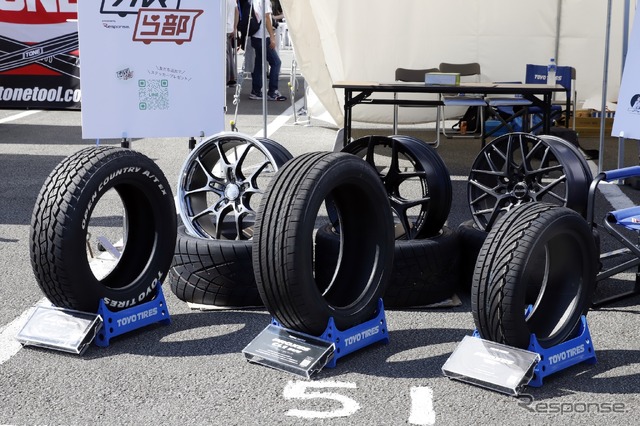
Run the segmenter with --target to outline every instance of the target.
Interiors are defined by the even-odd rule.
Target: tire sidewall
[[[172,194],[168,182],[158,167],[148,158],[141,156],[118,155],[115,149],[109,158],[100,161],[85,174],[86,184],[75,192],[79,193],[78,200],[66,224],[67,231],[62,241],[62,250],[61,257],[65,259],[87,259],[85,242],[90,218],[100,199],[111,189],[126,187],[131,188],[144,198],[150,209],[144,212],[127,210],[128,219],[133,219],[132,215],[146,215],[156,231],[155,246],[146,265],[141,265],[140,273],[131,274],[124,273],[131,278],[119,288],[107,287],[95,277],[89,266],[88,260],[79,261],[75,268],[67,270],[68,281],[77,287],[75,291],[84,306],[97,305],[101,298],[109,309],[121,309],[137,305],[154,297],[156,288],[161,284],[168,270],[175,246],[176,215]],[[129,256],[127,250],[135,251],[138,242],[129,238],[122,256]]]
[[[384,266],[375,270],[375,274],[369,278],[368,286],[357,300],[348,306],[340,307],[333,306],[325,301],[313,275],[313,258],[307,250],[302,249],[295,252],[295,263],[305,275],[300,277],[300,282],[311,283],[304,288],[309,290],[308,297],[315,315],[325,322],[332,316],[339,328],[346,328],[370,319],[387,285],[393,259],[393,222],[386,191],[380,191],[381,185],[373,169],[369,164],[358,159],[357,166],[361,169],[360,173],[354,172],[354,161],[339,164],[326,171],[316,184],[312,195],[308,200],[304,214],[306,218],[316,217],[319,210],[332,189],[347,185],[354,185],[362,192],[368,194],[373,204],[380,206],[378,209],[366,212],[368,221],[379,224],[377,232],[386,235],[385,239],[388,243],[380,246],[379,260],[384,261]],[[295,247],[311,247],[313,243],[313,233],[315,229],[315,220],[305,220],[299,222],[293,235],[288,236],[288,240],[294,241]],[[351,283],[341,282],[337,285],[345,286]],[[351,232],[347,228],[344,232]]]
[[[578,246],[582,252],[582,271],[581,276],[593,277],[594,279],[583,281],[580,287],[575,306],[570,315],[573,325],[563,333],[564,338],[555,337],[546,342],[544,346],[553,346],[563,342],[568,337],[573,336],[580,325],[580,315],[586,315],[591,305],[591,300],[595,285],[595,278],[597,271],[597,261],[596,246],[590,229],[586,222],[574,211],[567,208],[561,208],[572,214],[566,214],[553,220],[537,237],[527,252],[527,257],[525,262],[520,263],[514,273],[516,282],[523,282],[526,278],[525,274],[526,266],[535,261],[532,257],[538,247],[560,234],[569,235],[576,240]],[[517,303],[513,305],[511,315],[523,335],[528,336],[530,332],[521,308],[526,306],[527,289],[523,286],[515,286],[515,290]]]

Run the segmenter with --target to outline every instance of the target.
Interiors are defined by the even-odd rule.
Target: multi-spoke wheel
[[[285,162],[292,158],[291,153],[274,141],[267,139],[256,139],[233,132],[223,132],[198,144],[186,160],[181,171],[178,188],[178,205],[181,218],[188,232],[201,238],[218,239],[234,239],[239,240],[252,238],[254,220],[261,196],[272,177]]]
[[[361,157],[375,168],[387,192],[394,215],[396,239],[410,239],[436,236],[440,232],[449,214],[452,194],[449,172],[436,151],[420,140],[406,136],[367,136],[348,144],[342,151]],[[328,206],[330,217],[331,210]]]
[[[562,139],[547,136],[541,137],[525,133],[511,133],[495,139],[481,150],[473,164],[468,183],[468,198],[473,220],[480,229],[489,231],[498,218],[515,206],[532,201],[542,201],[571,208],[584,216],[586,212],[586,203],[589,185],[592,180],[591,172],[584,158],[577,149]]]

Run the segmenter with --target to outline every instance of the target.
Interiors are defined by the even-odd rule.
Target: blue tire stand
[[[583,314],[580,319],[579,328],[576,337],[570,339],[553,347],[547,348],[543,348],[539,343],[535,334],[530,334],[530,342],[527,350],[536,353],[540,355],[540,360],[535,366],[533,372],[533,376],[528,385],[534,387],[541,387],[545,377],[580,363],[595,364],[597,361],[594,348],[586,318]],[[474,337],[481,338],[480,334],[476,328],[473,334]]]
[[[343,331],[338,329],[335,324],[333,317],[329,318],[328,324],[325,330],[318,338],[327,342],[335,345],[334,356],[329,360],[325,366],[329,368],[336,368],[337,360],[358,350],[378,342],[389,343],[389,339],[386,318],[382,299],[379,299],[377,309],[377,315],[372,319]],[[278,327],[284,328],[276,319],[272,319],[272,324]]]
[[[570,367],[583,362],[594,365],[597,361],[593,344],[585,315],[580,318],[580,324],[577,336],[553,347],[549,348],[542,348],[538,342],[535,333],[531,335],[528,351],[538,353],[541,357],[541,361],[537,363],[534,369],[534,375],[529,385],[533,387],[541,387],[543,383],[544,378],[556,372]]]
[[[156,297],[152,300],[126,309],[114,312],[109,310],[102,299],[99,304],[98,313],[104,321],[102,327],[98,332],[94,341],[97,346],[104,347],[109,346],[110,339],[123,334],[158,322],[164,324],[170,324],[171,321],[162,289],[162,285],[158,285]]]

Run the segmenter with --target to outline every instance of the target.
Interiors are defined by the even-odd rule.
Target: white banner
[[[101,0],[78,2],[78,25],[80,44],[82,103],[82,138],[194,137],[210,135],[224,130],[225,63],[225,6],[222,0]]]
[[[640,74],[640,23],[637,19],[640,12],[640,8],[637,8],[634,23],[631,33],[619,94],[612,130],[611,136],[620,137],[622,132],[624,137],[630,139],[640,139],[640,80],[637,79]]]

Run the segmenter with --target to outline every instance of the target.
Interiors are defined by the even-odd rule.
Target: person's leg
[[[270,65],[270,69],[268,89],[268,94],[271,95],[278,91],[279,78],[281,67],[281,61],[276,50],[269,47],[270,42],[268,37],[267,40],[267,61]]]
[[[235,82],[236,78],[236,74],[235,49],[234,43],[232,37],[229,37],[229,33],[227,36],[227,49],[226,54],[227,52],[226,58],[227,62],[226,73],[226,77],[227,83]]]
[[[262,90],[262,40],[258,38],[251,37],[251,44],[253,48],[255,53],[254,66],[252,74],[252,94],[259,95],[261,96]]]

